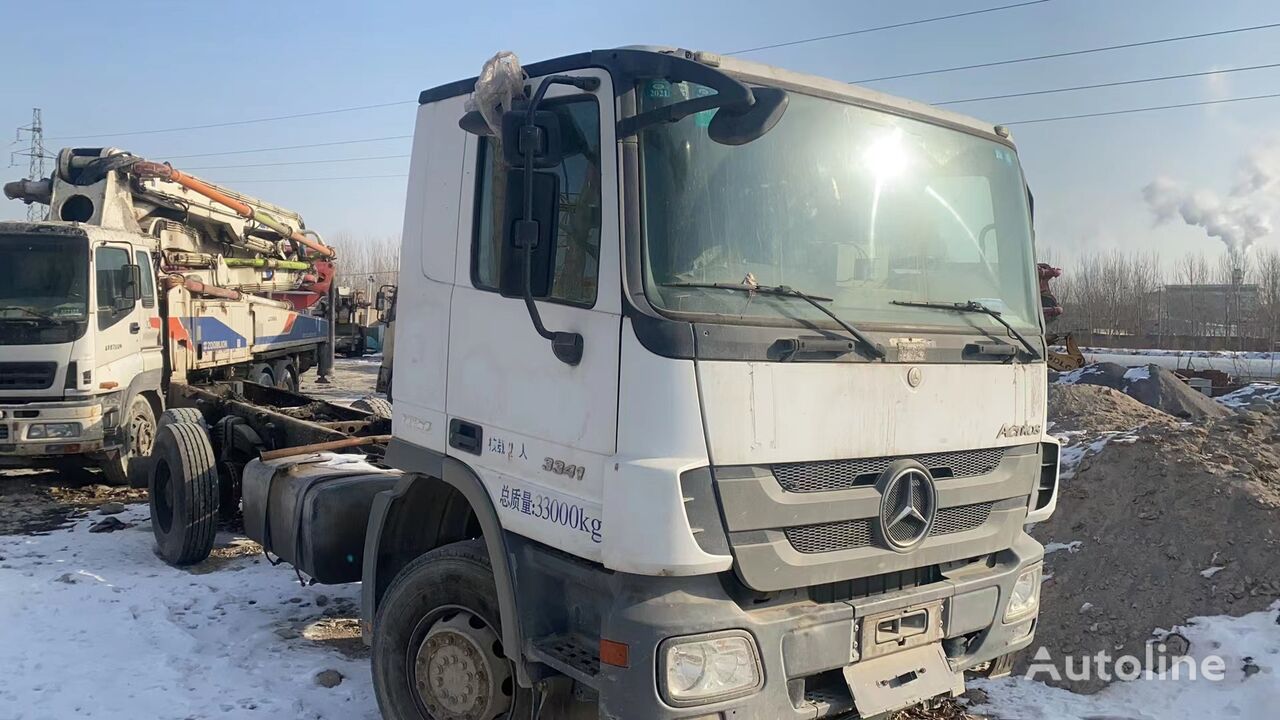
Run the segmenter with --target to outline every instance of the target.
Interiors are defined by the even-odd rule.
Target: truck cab
[[[163,357],[160,316],[156,295],[154,245],[136,234],[76,223],[14,223],[0,223],[0,388],[0,463],[17,466],[90,454],[108,465],[127,434],[121,430],[140,414],[159,413]],[[132,440],[145,455],[152,439],[146,428],[136,428]],[[135,398],[148,407],[129,412]]]
[[[712,54],[666,48],[628,48],[583,53],[520,68],[509,54],[494,58],[479,77],[423,91],[417,115],[399,276],[394,435],[386,461],[406,473],[397,488],[375,500],[363,568],[366,617],[379,702],[386,718],[506,717],[549,697],[591,706],[600,717],[696,718],[813,718],[876,715],[962,689],[964,672],[1000,673],[1035,634],[1043,550],[1023,526],[1048,517],[1056,504],[1058,447],[1045,431],[1046,369],[1029,200],[1014,144],[1005,128],[847,84]],[[456,682],[458,665],[492,682]]]

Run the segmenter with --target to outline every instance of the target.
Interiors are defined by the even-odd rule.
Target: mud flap
[[[860,717],[871,717],[905,708],[943,694],[957,695],[963,692],[963,675],[951,671],[940,644],[935,643],[852,664],[845,667],[843,673]]]

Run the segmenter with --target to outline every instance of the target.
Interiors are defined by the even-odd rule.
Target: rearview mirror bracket
[[[532,262],[534,249],[538,243],[539,227],[534,218],[534,195],[535,175],[537,167],[553,167],[560,162],[559,151],[558,122],[554,126],[557,130],[553,139],[545,121],[540,128],[538,108],[546,93],[552,85],[569,85],[590,92],[600,86],[597,78],[553,75],[543,79],[524,112],[523,122],[517,126],[513,115],[510,123],[504,116],[503,127],[504,141],[513,135],[517,145],[513,148],[508,141],[504,143],[504,156],[515,170],[514,159],[519,162],[523,174],[522,201],[523,214],[514,232],[523,257],[522,296],[535,329],[540,336],[550,341],[555,356],[564,363],[575,367],[581,362],[585,341],[580,333],[548,330],[543,323],[532,293]],[[541,113],[544,119],[548,115],[553,113]],[[518,158],[511,153],[519,151]]]

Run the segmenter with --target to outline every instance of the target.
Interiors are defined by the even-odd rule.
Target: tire
[[[219,508],[219,484],[213,448],[202,425],[181,422],[167,425],[160,431],[156,442],[148,487],[149,491],[153,531],[160,556],[170,565],[181,566],[203,561],[208,556],[213,546]]]
[[[252,367],[246,379],[257,384],[269,387],[275,387],[275,380],[270,366],[266,364],[257,364]]]
[[[149,468],[148,459],[152,453],[156,438],[157,424],[152,407],[146,398],[139,394],[132,399],[128,411],[123,420],[124,444],[117,457],[104,459],[100,464],[105,484],[115,486],[145,486]]]
[[[272,370],[275,380],[275,387],[284,390],[295,393],[299,391],[299,384],[298,375],[290,363],[287,360],[278,361],[273,365]]]
[[[204,426],[205,422],[203,415],[197,408],[182,407],[180,408],[171,408],[167,409],[163,412],[158,420],[157,429],[176,423],[191,423]]]
[[[495,713],[484,713],[484,717],[522,718],[531,716],[532,691],[517,684],[511,662],[501,655],[499,613],[496,589],[487,552],[482,539],[475,539],[445,545],[421,556],[403,568],[390,585],[376,614],[372,640],[372,672],[376,696],[382,717],[397,720],[434,717],[425,706],[431,695],[417,691],[415,675],[410,672],[421,652],[428,652],[428,636],[443,623],[454,623],[459,617],[478,618],[486,628],[478,631],[496,635],[491,644],[494,655],[499,661],[501,673],[489,674],[492,691],[506,701],[507,707]]]
[[[392,410],[392,404],[386,399],[369,396],[355,401],[351,405],[352,409],[361,410],[367,412],[381,418],[391,419],[393,417]]]
[[[981,676],[994,679],[1010,675],[1018,655],[1018,652],[1011,652],[1000,656],[991,661],[989,668]]]

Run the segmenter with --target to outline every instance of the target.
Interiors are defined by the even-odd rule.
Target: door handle
[[[481,455],[481,449],[483,433],[481,426],[465,421],[457,419],[451,419],[449,429],[449,446],[476,455]]]
[[[130,334],[138,334],[141,328],[140,324],[137,322],[131,322],[129,328]]]

